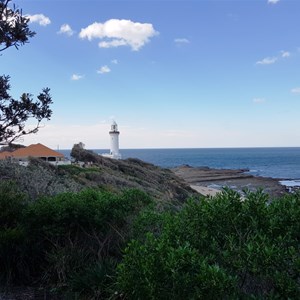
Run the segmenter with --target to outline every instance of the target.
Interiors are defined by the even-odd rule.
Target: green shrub
[[[167,239],[157,239],[149,233],[144,244],[133,240],[125,251],[125,257],[123,261],[119,266],[118,282],[120,290],[130,299],[219,299],[225,296],[234,294],[234,278],[229,276],[217,265],[210,265],[201,254],[187,243],[173,247],[169,245]]]
[[[3,228],[10,228],[16,226],[19,222],[22,215],[23,210],[26,205],[27,201],[25,194],[21,193],[16,185],[13,181],[1,181],[0,184],[0,226]]]
[[[116,266],[116,261],[111,259],[104,259],[106,260],[96,262],[92,264],[87,266],[83,269],[78,272],[73,274],[70,279],[70,298],[75,299],[73,298],[96,299],[104,299],[109,298],[112,293],[112,289],[114,281],[115,272]]]
[[[27,204],[27,200],[24,194],[20,192],[14,182],[10,181],[2,181],[0,184],[0,271],[0,283],[10,284],[13,281],[19,281],[22,277],[26,278],[26,263],[24,259],[25,253],[25,235],[21,223],[23,212]]]
[[[16,227],[12,228],[1,228],[0,231],[0,285],[9,285],[13,283],[26,283],[28,280],[28,271],[26,259],[26,243],[25,239],[26,237],[21,227]]]
[[[81,173],[86,171],[86,169],[76,165],[72,164],[70,165],[59,165],[58,168],[59,171],[65,171],[72,175],[77,175]]]
[[[246,192],[244,200],[237,193],[229,190],[210,198],[203,197],[191,199],[179,210],[158,211],[156,205],[149,196],[139,190],[129,190],[116,194],[110,192],[90,189],[77,193],[65,193],[54,196],[46,196],[30,203],[12,182],[0,182],[0,284],[44,284],[53,286],[60,293],[71,299],[93,299],[116,298],[140,299],[300,299],[300,235],[300,194],[288,195],[272,201],[261,191],[254,193]]]
[[[44,274],[43,278],[46,282],[55,283],[66,285],[72,276],[79,273],[89,265],[93,265],[97,262],[100,262],[109,257],[113,259],[119,259],[121,255],[120,250],[127,240],[130,220],[136,216],[141,209],[151,201],[148,196],[141,192],[133,190],[126,191],[122,194],[118,195],[103,191],[89,189],[78,193],[66,193],[58,195],[54,197],[45,197],[31,204],[26,210],[24,218],[26,232],[30,233],[29,240],[31,247],[33,273]]]
[[[63,291],[72,289],[81,295],[84,292],[92,294],[91,287],[87,288],[89,280],[94,280],[95,294],[102,290],[102,286],[113,280],[103,277],[103,282],[96,282],[106,271],[114,269],[112,265],[108,267],[107,261],[119,262],[121,255],[121,249],[126,244],[130,230],[130,224],[144,207],[151,203],[150,197],[140,191],[130,190],[120,194],[115,194],[104,191],[88,189],[78,193],[65,193],[54,196],[43,197],[33,202],[27,202],[23,194],[19,193],[17,188],[10,183],[0,184],[0,269],[0,281],[4,284],[27,284],[31,282],[57,286]]]
[[[190,199],[178,213],[163,213],[160,218],[154,212],[138,219],[136,239],[131,242],[125,252],[124,258],[119,267],[118,276],[119,292],[132,299],[180,299],[184,298],[191,299],[201,298],[210,299],[251,297],[256,298],[286,298],[295,299],[300,297],[300,246],[299,242],[300,222],[300,194],[291,195],[272,201],[261,190],[254,193],[246,192],[245,200],[241,198],[239,194],[233,191],[226,190],[222,193],[210,198],[201,197],[197,199]],[[146,239],[142,237],[143,227],[153,232]]]

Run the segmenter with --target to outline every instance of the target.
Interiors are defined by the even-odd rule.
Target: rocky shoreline
[[[288,191],[286,187],[279,182],[280,179],[277,179],[265,177],[255,176],[246,172],[250,170],[240,169],[236,170],[228,169],[214,169],[207,167],[192,167],[188,165],[184,165],[171,169],[177,176],[181,178],[189,184],[194,186],[198,186],[222,190],[223,187],[228,187],[239,192],[241,192],[246,189],[251,191],[255,191],[259,189],[262,189],[272,197],[278,197],[284,194]]]

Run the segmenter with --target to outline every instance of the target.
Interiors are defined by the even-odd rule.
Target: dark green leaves
[[[12,46],[17,48],[21,45],[27,43],[29,39],[35,35],[35,32],[31,31],[28,26],[29,18],[22,15],[22,11],[14,6],[12,8],[8,7],[10,0],[0,0],[0,51],[3,51],[8,48]]]
[[[299,243],[300,205],[300,199],[299,194],[291,195],[270,202],[269,197],[261,191],[254,193],[247,192],[243,199],[235,192],[226,189],[224,192],[212,198],[191,199],[179,213],[162,213],[160,218],[155,214],[148,213],[138,224],[138,234],[136,240],[132,241],[126,250],[123,261],[119,267],[119,287],[132,299],[227,299],[249,297],[256,299],[276,297],[295,299],[300,297],[299,283],[300,265]],[[141,238],[141,223],[154,233],[146,235],[146,239]],[[154,221],[161,226],[153,226]]]
[[[36,101],[34,101],[31,94],[27,93],[23,93],[18,101],[14,99],[8,94],[8,88],[10,87],[9,80],[9,76],[0,76],[0,143],[10,143],[22,136],[37,132],[43,119],[51,119],[52,111],[50,107],[53,102],[51,97],[49,88],[45,88],[38,96]],[[26,121],[31,118],[36,119],[36,126],[30,128],[26,128]]]

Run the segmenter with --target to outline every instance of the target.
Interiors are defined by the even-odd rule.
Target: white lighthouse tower
[[[118,126],[116,122],[114,120],[111,125],[111,130],[109,131],[110,139],[110,152],[108,153],[99,154],[99,155],[110,158],[115,159],[121,159],[121,155],[119,151],[119,136],[120,132],[118,130]]]
[[[111,158],[118,159],[122,158],[121,157],[121,155],[119,151],[119,136],[120,132],[118,130],[118,126],[116,122],[114,120],[111,126],[111,130],[109,131],[110,139],[110,145],[111,143],[110,152]]]

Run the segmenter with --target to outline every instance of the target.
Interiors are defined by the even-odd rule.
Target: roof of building
[[[12,152],[6,151],[2,151],[4,152],[0,152],[0,159],[4,159],[8,157],[12,156]]]
[[[64,155],[63,154],[53,150],[39,143],[37,144],[33,144],[27,147],[18,149],[12,152],[7,152],[7,151],[0,153],[0,159],[3,159],[8,156],[13,156],[11,157],[17,158],[30,157],[28,156],[35,157],[64,157]]]

